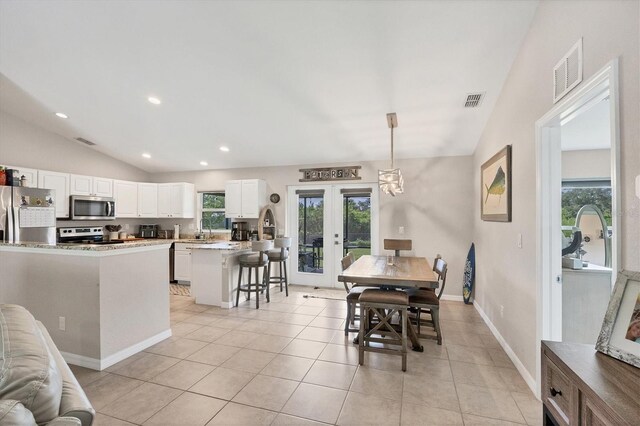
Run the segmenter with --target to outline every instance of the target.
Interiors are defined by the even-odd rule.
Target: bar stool
[[[361,315],[358,341],[359,349],[359,365],[364,365],[364,352],[368,351],[400,355],[402,359],[402,371],[406,371],[407,357],[407,336],[408,324],[407,313],[409,302],[409,297],[405,292],[396,290],[366,289],[358,296],[361,309]],[[401,346],[400,350],[375,347],[369,346],[373,342]],[[392,316],[397,312],[400,317],[400,334],[391,323]],[[372,320],[376,316],[378,320],[377,324],[373,325]],[[382,336],[374,338],[373,334]],[[392,338],[383,338],[387,336]]]
[[[274,240],[275,249],[267,251],[268,259],[268,266],[267,273],[269,286],[271,284],[279,284],[281,293],[283,288],[283,283],[284,283],[286,295],[288,298],[288,280],[286,266],[286,262],[289,257],[289,253],[292,241],[291,237],[279,237]],[[272,264],[278,263],[279,267],[279,276],[271,276]]]
[[[247,298],[249,301],[251,292],[256,292],[256,309],[259,309],[259,293],[266,289],[266,301],[270,302],[268,279],[268,257],[266,252],[273,247],[271,240],[252,241],[252,254],[241,255],[239,259],[239,270],[237,291],[236,300],[236,308],[238,305],[241,291],[247,293]],[[242,284],[243,272],[243,268],[248,268],[248,279],[246,284]],[[252,269],[255,269],[256,281],[251,283]],[[259,278],[259,271],[261,267],[263,270],[263,277],[261,282]]]

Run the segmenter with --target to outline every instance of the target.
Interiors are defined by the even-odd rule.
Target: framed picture
[[[487,161],[481,167],[481,219],[486,221],[511,222],[512,189],[511,150],[511,145],[507,145]]]
[[[596,345],[598,351],[640,368],[640,272],[622,271],[618,276]]]

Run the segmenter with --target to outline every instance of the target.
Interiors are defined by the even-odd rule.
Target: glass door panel
[[[298,197],[298,272],[317,273],[323,273],[324,236],[324,194],[300,194]]]
[[[343,224],[343,251],[342,255],[346,256],[349,252],[353,253],[356,259],[363,255],[367,255],[371,254],[371,194],[343,194],[342,200],[343,208],[342,216]]]

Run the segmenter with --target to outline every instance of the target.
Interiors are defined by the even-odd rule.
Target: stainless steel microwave
[[[73,220],[115,220],[115,202],[114,198],[89,196],[70,196],[70,218]]]

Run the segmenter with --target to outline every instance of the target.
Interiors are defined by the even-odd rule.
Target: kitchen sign
[[[298,181],[303,182],[329,181],[350,180],[360,180],[359,171],[362,166],[349,166],[345,167],[314,168],[306,169],[299,169],[299,171],[303,173],[303,178]]]

